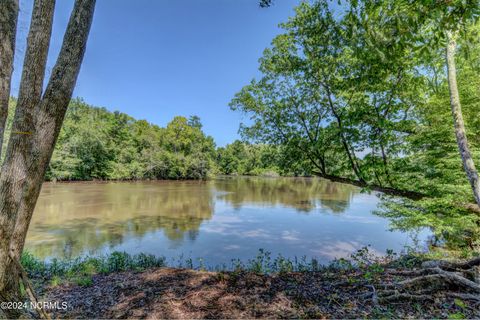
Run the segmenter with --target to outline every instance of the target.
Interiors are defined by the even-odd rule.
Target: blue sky
[[[275,35],[281,32],[277,25],[293,15],[293,9],[300,0],[277,0],[272,8],[260,9],[257,0],[98,0],[87,50],[74,94],[90,104],[124,112],[138,119],[142,119],[163,126],[177,115],[189,116],[195,114],[200,116],[206,133],[213,136],[218,145],[222,146],[239,137],[237,133],[242,115],[230,110],[228,104],[234,94],[258,74],[258,60]],[[74,0],[57,0],[52,39],[47,70],[47,77],[57,57]],[[32,0],[20,0],[21,7],[12,94],[17,94],[25,43],[32,6]]]

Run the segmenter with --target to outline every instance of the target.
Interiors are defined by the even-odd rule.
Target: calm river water
[[[362,193],[355,187],[314,178],[271,178],[228,177],[207,181],[191,181],[44,183],[27,238],[26,249],[41,258],[64,257],[73,257],[86,254],[96,255],[116,251],[125,251],[132,254],[143,252],[166,257],[170,260],[181,256],[195,260],[201,258],[209,265],[229,264],[232,258],[246,260],[255,256],[261,247],[274,255],[281,254],[285,257],[315,257],[324,262],[341,257],[345,257],[363,246],[371,245],[372,251],[384,254],[387,248],[399,252],[407,245],[411,245],[413,235],[422,243],[429,234],[425,232],[410,234],[389,230],[389,221],[373,214],[377,207],[379,200],[376,195]]]

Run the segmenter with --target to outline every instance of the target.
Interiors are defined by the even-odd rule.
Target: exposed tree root
[[[476,266],[480,266],[480,257],[479,257],[463,262],[452,262],[440,260],[441,261],[428,261],[423,263],[422,266],[426,268],[430,268],[439,267],[443,269],[448,271],[459,270],[463,270],[470,269]]]
[[[382,284],[384,289],[377,292],[378,302],[393,302],[403,300],[432,301],[435,295],[466,300],[474,301],[480,304],[480,278],[479,274],[480,258],[476,258],[465,262],[429,261],[422,265],[422,269],[405,271],[393,270],[386,270],[388,274],[402,278],[393,283]]]

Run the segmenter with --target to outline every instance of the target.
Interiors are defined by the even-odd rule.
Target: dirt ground
[[[46,288],[42,301],[68,302],[68,309],[51,312],[52,317],[59,318],[135,318],[158,319],[239,318],[480,318],[480,306],[470,301],[464,301],[444,296],[440,293],[435,296],[426,296],[425,301],[398,300],[393,302],[383,303],[371,298],[371,294],[375,287],[365,280],[365,275],[354,271],[342,272],[312,272],[279,274],[267,276],[248,272],[209,272],[168,268],[161,268],[140,272],[127,272],[94,276],[92,286],[82,286],[69,284]],[[372,282],[379,283],[397,281],[399,277],[384,273]]]

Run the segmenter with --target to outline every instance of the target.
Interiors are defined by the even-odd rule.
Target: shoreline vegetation
[[[480,287],[474,282],[480,266],[480,258],[445,260],[431,260],[434,256],[409,250],[399,255],[389,251],[384,257],[373,256],[365,246],[347,259],[337,259],[326,265],[319,264],[315,259],[289,259],[279,256],[272,258],[269,252],[260,249],[256,257],[245,262],[233,261],[230,266],[206,267],[201,259],[196,267],[191,259],[179,259],[177,266],[168,265],[165,258],[145,254],[131,255],[121,252],[114,252],[104,257],[86,257],[69,260],[40,261],[27,252],[22,257],[22,264],[33,282],[41,301],[67,302],[68,308],[51,310],[52,316],[63,318],[136,318],[153,315],[157,318],[251,318],[255,317],[296,318],[384,318],[478,318],[480,314]]]

